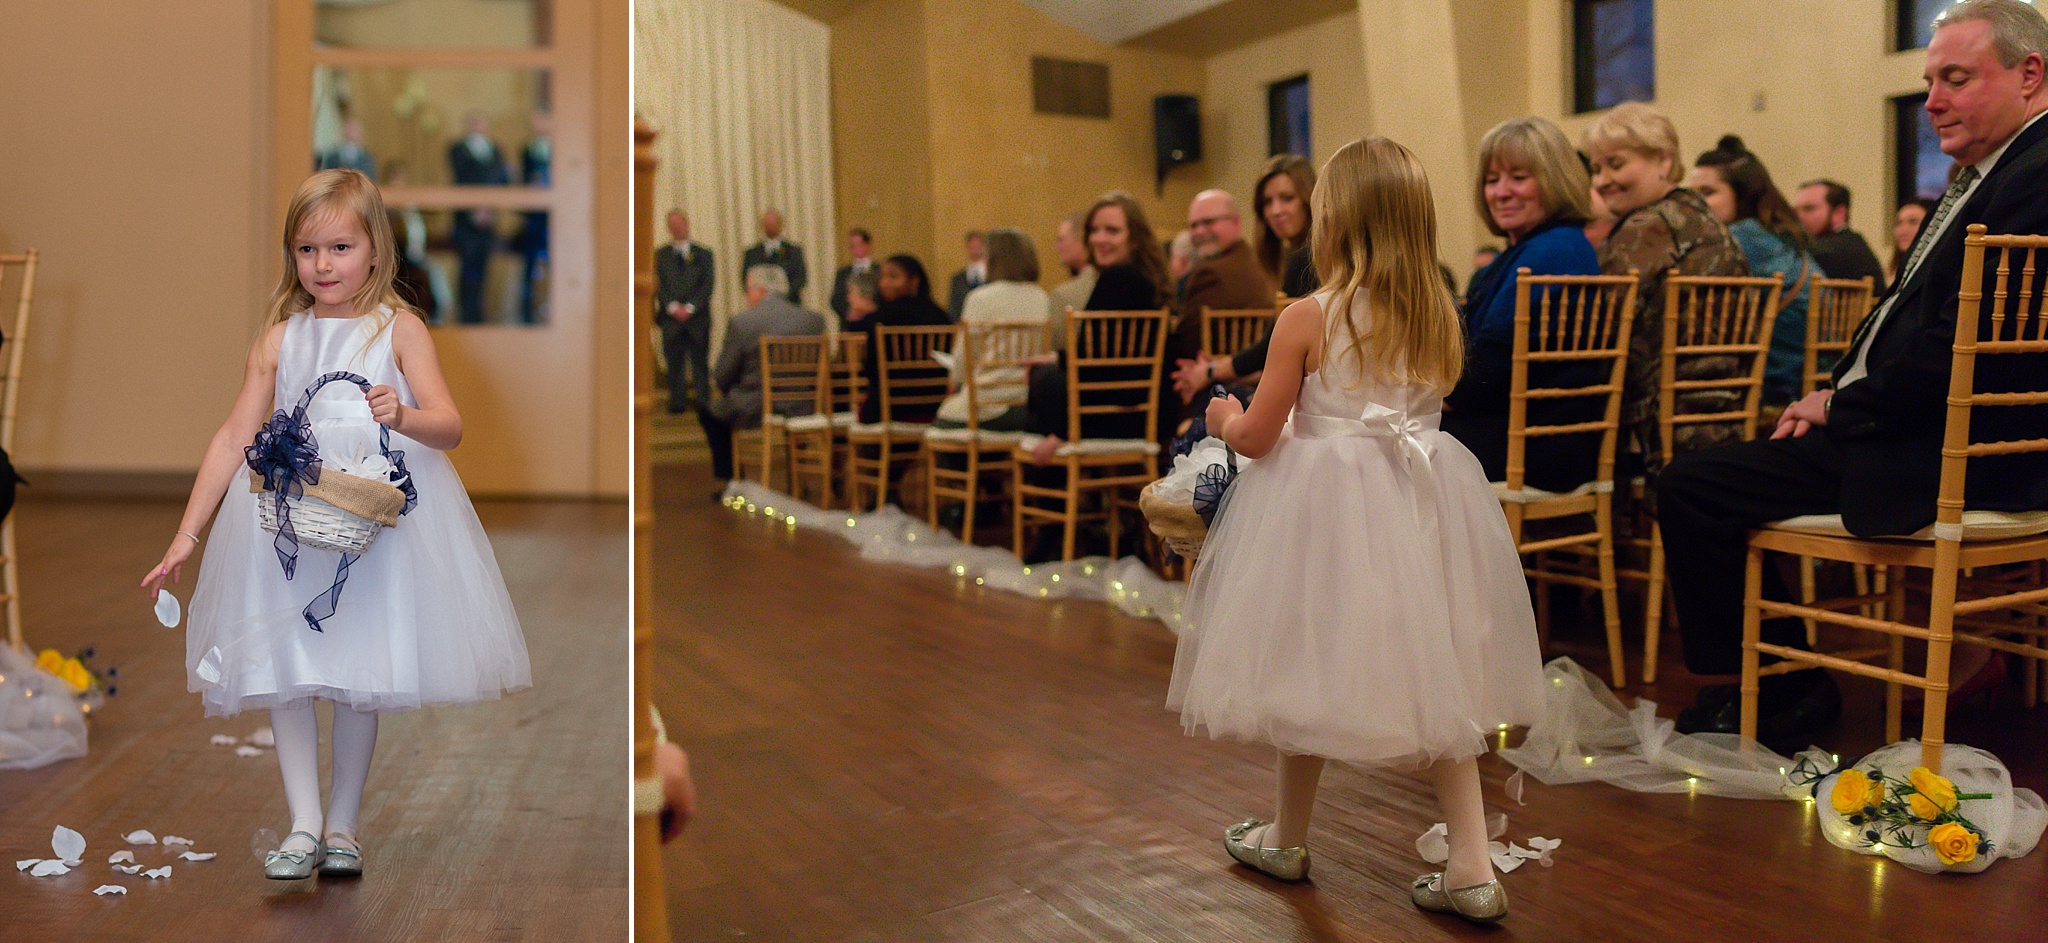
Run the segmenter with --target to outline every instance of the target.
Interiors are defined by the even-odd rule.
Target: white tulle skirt
[[[1239,475],[1213,524],[1191,579],[1167,703],[1189,730],[1352,763],[1409,767],[1487,752],[1487,736],[1502,724],[1525,725],[1543,716],[1544,682],[1528,590],[1501,511],[1477,459],[1451,436],[1429,429],[1407,439],[1369,436],[1297,437],[1292,422],[1274,449]]]
[[[393,433],[391,447],[403,450],[420,498],[414,510],[380,532],[372,546],[352,565],[335,613],[315,633],[301,611],[331,585],[341,555],[301,545],[294,579],[285,580],[269,534],[257,524],[256,495],[248,491],[246,475],[234,479],[213,526],[190,607],[186,660],[189,690],[201,693],[208,716],[328,699],[358,710],[389,711],[490,699],[532,684],[526,645],[489,542],[447,456]]]

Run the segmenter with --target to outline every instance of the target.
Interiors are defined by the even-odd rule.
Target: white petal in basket
[[[54,851],[59,859],[74,865],[80,862],[86,847],[86,842],[83,836],[75,830],[60,825],[55,827],[51,844]]]
[[[182,612],[180,604],[177,598],[167,590],[159,589],[156,595],[154,606],[154,611],[157,618],[162,625],[168,628],[174,628],[178,626],[182,617]]]
[[[190,861],[201,861],[210,860],[217,856],[217,853],[210,852],[202,853],[187,851],[179,855],[180,858]]]
[[[156,844],[157,840],[152,832],[142,829],[137,829],[123,836],[124,840],[130,844]]]
[[[94,889],[93,893],[97,896],[116,895],[124,895],[128,892],[126,887],[115,885],[102,885]]]
[[[129,862],[131,863],[135,861],[134,853],[129,850],[121,850],[113,853],[108,860],[108,864],[118,864],[124,862]]]

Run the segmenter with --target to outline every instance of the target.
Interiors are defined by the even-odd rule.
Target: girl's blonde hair
[[[1312,196],[1311,246],[1320,284],[1335,291],[1326,313],[1324,363],[1351,357],[1361,378],[1375,377],[1447,389],[1455,385],[1462,371],[1464,354],[1460,320],[1438,265],[1433,201],[1424,170],[1412,153],[1391,139],[1370,136],[1343,146],[1325,163]],[[1362,290],[1366,299],[1364,324],[1351,318],[1353,297]]]
[[[299,312],[310,309],[315,301],[298,279],[293,249],[300,231],[311,222],[333,213],[353,213],[369,238],[373,264],[365,283],[350,300],[355,311],[376,320],[373,337],[387,329],[396,312],[409,308],[395,290],[396,261],[393,235],[379,189],[362,173],[349,169],[330,169],[315,173],[299,186],[289,204],[282,234],[282,273],[269,305],[266,325],[282,322]]]

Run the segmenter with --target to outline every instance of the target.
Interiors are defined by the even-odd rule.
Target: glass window
[[[1948,184],[1948,177],[1953,161],[1939,149],[1939,141],[1925,112],[1926,95],[1922,93],[1893,98],[1895,137],[1895,191],[1898,203],[1915,196],[1939,201]]]
[[[319,45],[334,48],[530,48],[551,46],[551,0],[318,0],[315,16],[315,40]]]
[[[396,281],[399,292],[429,324],[546,324],[550,283],[549,215],[547,211],[477,207],[446,209],[423,208],[396,198],[387,203],[399,264]]]
[[[348,166],[367,172],[384,185],[437,186],[457,184],[546,186],[552,153],[548,122],[550,83],[547,69],[435,67],[314,67],[312,155],[315,167]],[[402,166],[404,182],[388,180],[387,166]],[[456,151],[457,144],[466,144],[467,161]]]
[[[1309,77],[1305,74],[1269,85],[1268,99],[1269,113],[1269,155],[1288,153],[1308,158],[1311,152],[1311,135],[1309,85]]]
[[[1574,0],[1573,9],[1574,110],[1581,113],[1610,107],[1625,101],[1649,101],[1654,99],[1654,9],[1653,0]]]
[[[1932,21],[1941,12],[1957,0],[1896,0],[1896,49],[1902,51],[1925,48],[1930,43],[1933,30]]]

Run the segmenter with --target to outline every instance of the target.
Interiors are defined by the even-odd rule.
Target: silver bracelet
[[[180,530],[175,532],[179,535],[187,537],[193,540],[196,546],[201,542],[199,537],[190,533]]]

